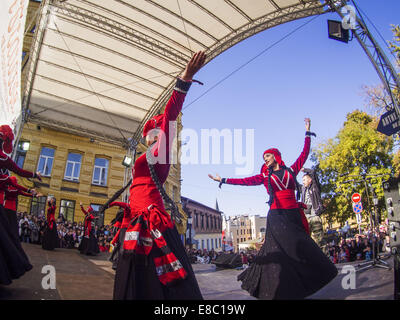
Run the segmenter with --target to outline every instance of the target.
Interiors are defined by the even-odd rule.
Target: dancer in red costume
[[[260,174],[251,177],[240,179],[223,179],[217,175],[216,177],[208,176],[217,182],[229,184],[251,186],[264,184],[270,197],[269,201],[270,209],[268,213],[265,241],[254,262],[251,266],[238,276],[238,280],[242,281],[242,288],[248,291],[251,295],[261,299],[302,299],[316,292],[332,280],[337,274],[337,269],[324,254],[318,246],[309,235],[308,225],[303,210],[304,204],[300,203],[295,195],[295,191],[300,195],[296,177],[306,161],[310,150],[311,137],[310,126],[310,120],[306,118],[306,136],[303,150],[298,159],[288,168],[283,162],[279,150],[274,148],[266,150],[263,155],[264,161]]]
[[[114,202],[110,203],[108,207],[118,206],[120,209],[117,213],[116,217],[111,221],[111,223],[116,230],[118,230],[115,236],[111,242],[114,248],[111,255],[110,260],[113,264],[112,263],[112,267],[115,271],[117,268],[118,261],[121,253],[121,244],[119,240],[121,230],[122,222],[124,217],[130,216],[130,207],[128,203],[114,201]]]
[[[122,299],[126,300],[139,299],[166,300],[203,299],[201,294],[188,257],[174,223],[164,207],[163,199],[159,191],[168,176],[170,165],[169,157],[171,149],[170,138],[173,134],[170,130],[170,122],[176,120],[181,110],[187,92],[191,85],[193,76],[204,64],[206,56],[203,52],[198,52],[189,61],[181,78],[177,80],[175,87],[163,114],[154,117],[145,124],[142,136],[146,138],[146,143],[150,149],[136,160],[133,169],[133,180],[130,189],[129,203],[131,208],[129,216],[124,217],[121,227],[120,239],[124,253],[119,257],[115,278],[114,299]],[[146,157],[158,157],[159,161],[151,167]],[[153,180],[152,173],[158,176],[157,186]]]
[[[57,198],[53,197],[48,201],[47,218],[47,223],[46,228],[43,235],[42,242],[42,248],[46,250],[55,250],[53,249],[59,247],[59,241],[55,216],[56,206],[56,199]]]
[[[31,190],[17,184],[9,175],[9,170],[23,177],[36,178],[40,179],[40,174],[27,171],[18,167],[8,154],[12,153],[14,136],[11,128],[7,124],[0,127],[0,284],[10,284],[12,280],[20,277],[26,272],[33,268],[32,267],[18,240],[17,242],[13,233],[13,229],[10,223],[4,208],[4,201],[6,192],[11,185],[19,190],[30,193],[36,193],[33,189]]]
[[[99,253],[100,252],[97,239],[94,234],[94,230],[92,228],[92,221],[93,221],[99,217],[95,217],[92,213],[93,209],[90,205],[86,211],[83,207],[83,205],[81,201],[80,206],[80,207],[82,211],[85,215],[84,224],[84,236],[83,236],[80,244],[78,250],[79,248],[80,253],[88,255],[95,255]]]

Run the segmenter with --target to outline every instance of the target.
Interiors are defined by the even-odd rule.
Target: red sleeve
[[[17,164],[9,157],[4,154],[3,153],[0,157],[0,161],[2,166],[15,173],[22,177],[29,177],[27,178],[33,177],[36,175],[35,174],[29,171],[24,170],[17,166]],[[4,157],[5,155],[5,159]]]
[[[156,167],[157,172],[160,178],[168,172],[170,164],[170,154],[172,146],[170,145],[173,141],[173,138],[177,132],[174,128],[170,133],[170,122],[175,121],[179,114],[182,109],[183,104],[186,94],[174,90],[165,108],[163,122],[161,126],[162,133],[153,148],[153,154],[158,158],[161,163],[158,163]]]
[[[15,183],[11,180],[10,179],[10,183],[15,187],[19,190],[18,191],[28,192],[29,194],[29,189],[23,186],[22,186],[15,182]]]
[[[310,151],[311,139],[309,136],[306,136],[304,146],[302,152],[298,158],[291,167],[291,168],[294,172],[294,173],[296,177],[305,163],[308,157]]]
[[[109,207],[118,206],[126,210],[127,208],[128,210],[129,206],[127,203],[121,202],[113,202],[109,204]]]
[[[32,193],[28,193],[21,190],[18,190],[18,195],[26,196],[29,197],[33,197],[33,194]]]
[[[80,207],[82,211],[85,215],[85,217],[88,213],[83,207],[81,204]]]
[[[263,184],[264,180],[264,176],[261,174],[259,174],[251,177],[235,179],[226,179],[225,184],[239,185],[254,186]]]

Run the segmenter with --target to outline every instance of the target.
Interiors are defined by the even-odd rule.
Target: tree
[[[328,222],[336,221],[342,224],[353,216],[351,196],[356,191],[362,195],[364,209],[369,208],[366,194],[364,182],[345,183],[352,179],[360,180],[355,177],[350,177],[353,175],[357,176],[367,174],[389,174],[393,172],[392,163],[393,157],[392,153],[393,143],[393,138],[384,135],[376,131],[378,122],[378,118],[368,115],[367,113],[357,110],[348,114],[345,122],[342,128],[334,138],[320,144],[313,150],[312,159],[317,164],[317,173],[320,179],[324,202],[327,206],[327,217]],[[381,208],[384,208],[382,181],[386,178],[377,178],[370,181],[378,196],[381,200]]]

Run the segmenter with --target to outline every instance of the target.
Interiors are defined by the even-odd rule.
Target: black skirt
[[[94,235],[92,231],[89,236],[89,237],[84,236],[82,239],[80,244],[78,248],[81,254],[91,255],[95,255],[99,253],[100,252],[97,239]]]
[[[52,229],[47,225],[42,238],[42,248],[45,250],[54,250],[54,248],[58,248],[59,246],[59,239],[57,230],[56,223],[53,223],[53,227]]]
[[[114,300],[203,300],[202,296],[188,257],[177,230],[174,225],[174,229],[168,229],[162,234],[169,248],[180,262],[187,273],[187,277],[174,283],[172,286],[166,286],[161,283],[156,273],[156,268],[153,260],[158,248],[154,247],[148,256],[137,254],[121,254],[118,259],[114,287]],[[122,245],[126,229],[121,229],[119,240]]]
[[[12,280],[20,277],[28,271],[32,269],[32,266],[22,247],[18,236],[14,234],[13,228],[10,224],[8,218],[7,213],[2,205],[0,205],[0,284],[9,285],[12,281]]]
[[[238,280],[242,282],[242,288],[248,291],[251,295],[260,299],[302,299],[318,291],[332,280],[338,273],[337,269],[308,234],[306,233],[302,223],[300,213],[298,209],[273,209],[268,213],[265,241],[252,265],[238,276]]]

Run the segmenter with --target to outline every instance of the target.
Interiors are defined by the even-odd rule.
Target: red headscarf
[[[3,151],[8,154],[12,152],[13,147],[12,143],[14,139],[14,135],[12,129],[7,125],[2,125],[0,128],[0,137],[3,141]]]
[[[144,126],[142,136],[143,138],[147,136],[148,132],[154,129],[159,128],[160,128],[163,122],[164,116],[163,114],[160,114],[153,117],[149,120],[148,120]]]
[[[273,154],[277,163],[280,165],[278,166],[285,166],[285,164],[282,160],[280,151],[279,150],[275,148],[273,148],[266,150],[263,154],[263,158],[265,154],[270,153],[268,154]]]

